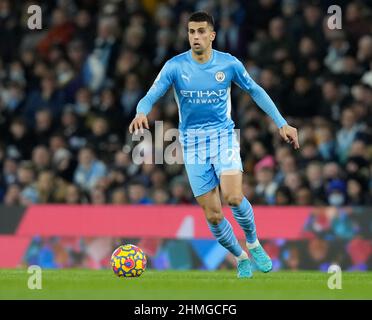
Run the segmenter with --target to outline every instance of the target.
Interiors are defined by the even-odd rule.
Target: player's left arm
[[[251,78],[241,62],[237,59],[235,64],[234,62],[234,73],[233,82],[237,84],[241,88],[250,94],[253,99],[256,103],[266,114],[270,116],[275,123],[279,129],[279,133],[284,140],[288,143],[291,143],[295,149],[299,148],[297,129],[289,125],[280,113],[278,109],[275,104],[265,90],[261,87]]]

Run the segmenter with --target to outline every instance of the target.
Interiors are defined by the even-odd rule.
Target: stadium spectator
[[[313,205],[313,197],[311,191],[308,187],[304,186],[301,186],[295,193],[295,205],[304,206],[309,206]]]
[[[0,2],[0,30],[1,28],[0,37],[0,50],[2,59],[6,62],[8,62],[12,59],[17,48],[18,41],[14,38],[17,33],[17,30],[19,26],[17,22],[17,17],[14,10],[14,5],[8,0],[4,0]]]
[[[84,83],[95,93],[101,89],[106,79],[110,79],[113,77],[115,70],[115,62],[119,54],[120,44],[118,37],[118,23],[116,17],[112,16],[101,17],[98,23],[97,37],[95,38],[95,42],[93,50],[87,58],[83,73]]]
[[[169,203],[174,204],[189,204],[193,202],[191,192],[189,192],[187,185],[187,180],[182,176],[175,176],[170,183],[170,190],[171,196],[169,202]]]
[[[281,206],[283,205],[284,206],[292,205],[293,204],[293,200],[291,191],[288,187],[284,186],[280,186],[280,187],[276,189],[275,196],[275,204]]]
[[[362,182],[355,178],[352,178],[347,181],[347,196],[348,200],[347,204],[353,206],[360,206],[369,204],[367,198],[367,196],[364,191]]]
[[[153,199],[155,205],[156,204],[165,204],[169,203],[169,196],[165,189],[157,188],[153,190],[151,198]]]
[[[306,168],[306,175],[307,183],[309,186],[314,199],[314,204],[318,205],[323,204],[325,199],[324,196],[324,178],[322,174],[322,166],[321,162],[316,161],[310,162]]]
[[[95,116],[106,119],[108,123],[110,131],[115,134],[119,135],[119,139],[122,135],[124,130],[123,129],[124,125],[123,118],[123,113],[117,101],[117,98],[113,89],[109,88],[104,88],[100,94],[98,104],[94,104],[92,110]]]
[[[101,117],[97,117],[92,121],[91,128],[91,133],[87,137],[87,139],[94,148],[97,157],[107,162],[111,160],[112,156],[111,155],[116,151],[120,150],[120,140],[118,135],[114,132],[109,132],[109,125],[106,119]]]
[[[118,188],[114,190],[111,195],[111,203],[114,204],[118,205],[123,204],[127,204],[128,202],[128,198],[126,193],[122,188]]]
[[[10,184],[7,189],[7,191],[4,197],[3,201],[6,206],[17,206],[21,205],[21,201],[20,197],[21,193],[21,188],[16,184]]]
[[[61,119],[61,125],[60,130],[66,140],[68,144],[69,149],[73,151],[75,155],[79,149],[85,145],[87,140],[86,135],[89,129],[85,127],[80,123],[78,116],[70,107],[64,109]]]
[[[5,152],[7,156],[14,158],[21,159],[29,159],[31,154],[33,142],[33,135],[31,130],[29,130],[23,118],[15,118],[10,124],[10,128],[8,134],[5,140],[6,146]]]
[[[327,119],[337,122],[341,119],[341,114],[347,102],[347,97],[346,95],[337,81],[333,79],[328,79],[323,82],[322,88],[322,99],[320,103],[321,107],[319,111],[321,115]]]
[[[99,179],[100,178],[106,176],[106,165],[102,162],[96,158],[94,151],[91,147],[84,147],[79,151],[78,158],[78,165],[74,173],[74,181],[82,190],[87,192],[92,190],[95,186]]]
[[[140,182],[134,181],[129,185],[128,190],[128,196],[130,203],[135,204],[152,204],[153,202],[148,196],[146,190],[146,189]]]
[[[329,205],[339,207],[345,204],[346,202],[346,185],[344,181],[335,179],[336,180],[332,180],[328,183],[326,193],[327,191],[327,200]]]
[[[38,196],[37,194],[38,203],[62,203],[65,196],[66,183],[62,179],[55,177],[54,173],[50,170],[46,170],[39,173],[37,183],[37,188]]]
[[[281,184],[283,183],[285,178],[288,174],[297,172],[297,167],[295,158],[291,155],[287,155],[280,159],[278,170],[274,179],[277,183]],[[283,152],[287,152],[285,151],[280,151]],[[277,152],[279,152],[278,149]],[[287,149],[282,149],[285,150]]]
[[[356,118],[353,111],[350,109],[345,109],[342,113],[341,119],[341,123],[342,127],[338,131],[336,135],[337,143],[336,152],[340,163],[344,164],[349,156],[350,149],[354,141],[358,136],[360,130],[360,126],[356,123]]]
[[[34,148],[32,152],[32,161],[34,169],[37,173],[50,168],[51,164],[51,157],[49,149],[45,146],[43,145],[39,145]]]
[[[65,46],[71,39],[74,31],[74,27],[72,23],[71,23],[66,15],[66,12],[61,8],[55,8],[52,13],[52,22],[45,37],[40,40],[38,44],[38,49],[40,53],[44,57],[48,55],[52,46],[56,44]]]
[[[133,73],[129,73],[126,77],[123,89],[120,100],[123,114],[124,114],[125,118],[131,119],[135,116],[137,104],[141,98],[143,94],[143,92],[141,88],[139,79],[137,75]]]
[[[317,142],[317,146],[319,154],[321,157],[323,161],[335,161],[337,156],[336,155],[336,140],[333,131],[332,126],[328,125],[321,125],[317,127],[316,134],[315,134]]]
[[[304,183],[302,176],[297,172],[289,172],[285,177],[284,181],[284,185],[288,187],[291,190],[292,194],[296,196],[297,193],[300,187],[301,187],[305,184]]]
[[[345,28],[347,32],[351,38],[353,44],[361,38],[364,34],[368,34],[370,30],[370,24],[369,26],[370,18],[365,14],[367,10],[364,3],[360,2],[351,2],[346,6],[345,21]]]
[[[22,161],[19,165],[17,169],[17,182],[20,186],[22,189],[30,185],[34,182],[36,177],[35,172],[33,165],[31,161]]]
[[[235,56],[241,56],[240,30],[239,25],[233,22],[233,18],[227,13],[225,11],[221,17],[220,24],[216,39],[216,44],[219,50],[229,52]]]
[[[52,113],[53,119],[58,119],[61,114],[65,101],[64,92],[57,88],[55,76],[51,73],[41,77],[41,88],[33,90],[29,95],[26,101],[24,112],[24,116],[27,121],[29,125],[33,127],[35,124],[35,116],[37,112],[41,109],[46,108]]]
[[[5,158],[3,162],[3,166],[1,176],[0,188],[3,190],[6,190],[8,186],[17,182],[17,173],[18,165],[16,160],[11,158]]]
[[[344,31],[338,30],[331,34],[330,44],[328,48],[328,52],[324,60],[324,65],[334,74],[338,74],[342,72],[343,64],[343,60],[346,56],[350,50],[350,44],[347,40]]]
[[[299,118],[306,118],[313,117],[319,114],[318,105],[318,99],[319,101],[317,90],[312,84],[309,78],[304,76],[300,76],[294,79],[294,91],[290,95],[288,100],[287,105],[284,109],[288,115]]]
[[[90,199],[90,203],[94,205],[102,205],[106,203],[107,201],[105,191],[100,188],[93,188],[90,192],[90,196],[89,194]]]
[[[70,205],[76,204],[80,204],[84,203],[82,195],[80,189],[77,185],[73,184],[71,184],[66,186],[66,189],[64,201],[66,204],[72,204]]]
[[[274,197],[275,199],[275,193],[278,186],[273,180],[273,173],[274,173],[272,168],[265,166],[257,170],[255,177],[257,182],[256,190],[256,194],[260,197],[264,198],[265,199],[265,203],[269,204],[273,204],[275,202]]]

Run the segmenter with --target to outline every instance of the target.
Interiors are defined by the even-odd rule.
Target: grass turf
[[[372,299],[372,273],[362,272],[342,273],[342,290],[328,290],[327,282],[331,274],[316,272],[273,272],[266,274],[255,272],[253,279],[237,279],[234,271],[216,271],[212,272],[202,271],[157,271],[147,270],[140,278],[118,278],[109,270],[42,270],[42,290],[29,290],[27,284],[29,275],[25,269],[0,269],[0,299],[131,299],[145,300],[150,299],[160,300],[185,299],[224,299],[229,300],[266,299]]]

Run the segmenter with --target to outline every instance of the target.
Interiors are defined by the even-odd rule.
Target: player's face
[[[192,21],[188,23],[188,30],[189,42],[192,50],[197,54],[202,54],[207,48],[211,46],[212,43],[215,38],[216,33],[214,32],[212,28],[206,21],[202,22],[196,22]]]

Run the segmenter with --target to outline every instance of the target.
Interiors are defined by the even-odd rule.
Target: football
[[[147,262],[147,258],[143,251],[138,247],[134,245],[130,244],[126,244],[119,247],[114,251],[111,257],[111,265],[114,273],[119,277],[139,277],[145,271]]]

